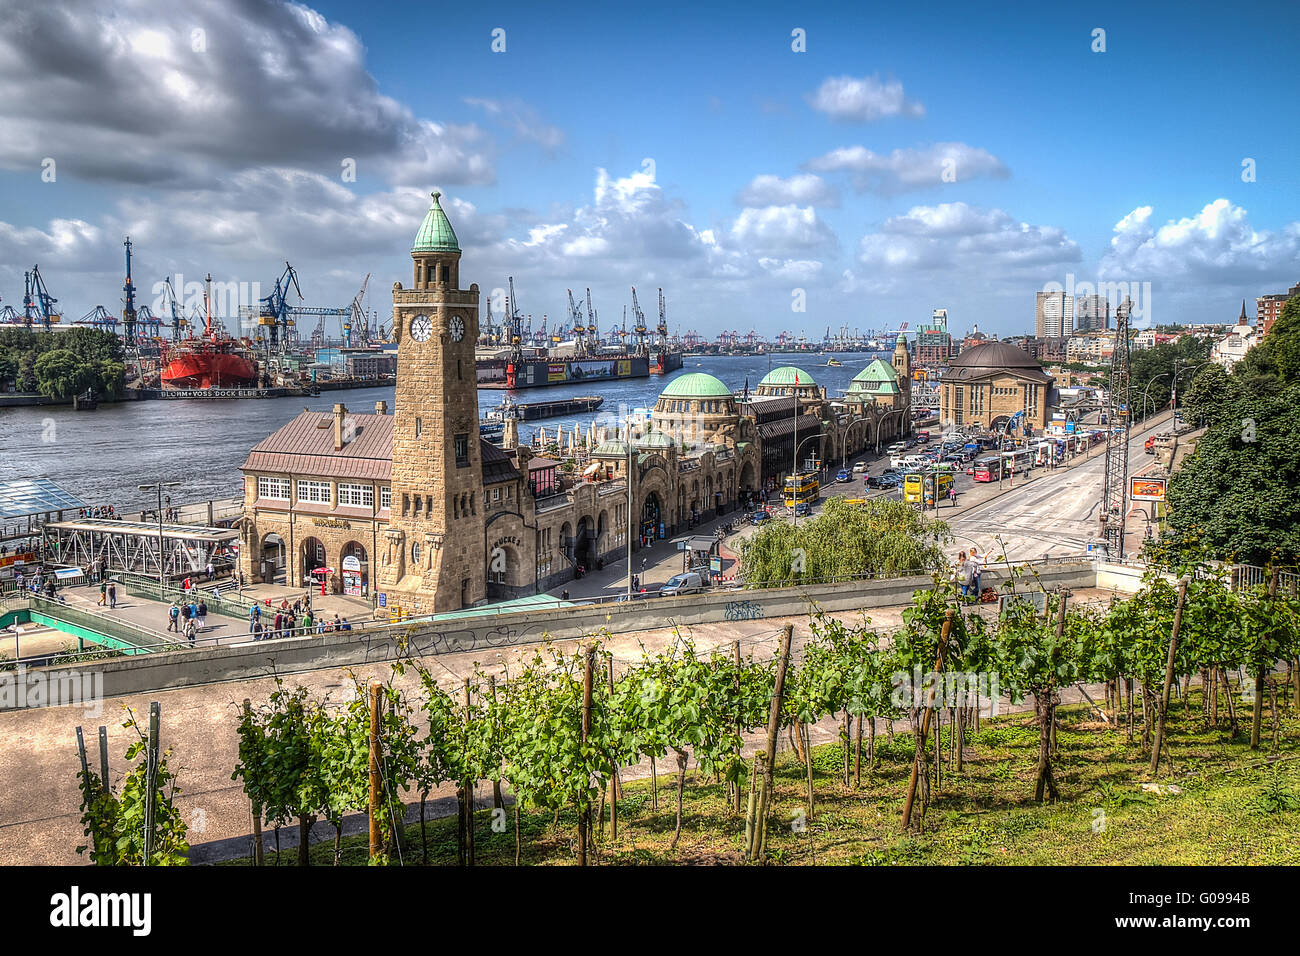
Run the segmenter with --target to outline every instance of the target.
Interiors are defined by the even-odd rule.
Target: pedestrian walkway
[[[180,639],[183,635],[168,630],[170,604],[127,593],[125,587],[119,585],[116,609],[98,605],[100,594],[98,584],[63,588],[59,593],[70,607],[89,612],[104,619],[123,621],[156,635],[160,641]],[[247,638],[247,622],[209,611],[204,628],[196,636],[196,644],[226,643]]]

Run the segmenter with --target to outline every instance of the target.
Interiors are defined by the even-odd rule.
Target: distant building
[[[1041,338],[1068,336],[1074,330],[1074,297],[1064,292],[1052,292],[1038,291],[1036,297],[1035,336]]]
[[[946,365],[947,361],[959,351],[958,347],[948,330],[948,317],[946,309],[934,309],[929,323],[921,326],[918,331],[915,346],[915,363],[921,367]]]
[[[1103,331],[1109,328],[1110,306],[1105,295],[1076,295],[1074,305],[1074,331]]]
[[[988,341],[997,341],[997,335],[989,336],[981,332],[976,324],[962,342],[961,347],[963,351]]]
[[[1023,412],[1025,421],[1037,431],[1043,429],[1049,419],[1054,381],[1029,353],[1006,342],[989,342],[964,351],[950,362],[940,381],[940,418],[943,426],[995,428],[1016,413]]]
[[[1266,335],[1280,315],[1282,307],[1289,298],[1300,295],[1300,282],[1283,294],[1270,294],[1257,298],[1257,307],[1256,326],[1261,330],[1260,335]]]
[[[1244,299],[1237,324],[1229,329],[1226,334],[1212,345],[1211,360],[1221,365],[1226,370],[1231,370],[1259,340],[1263,335],[1258,326],[1251,326],[1247,317]]]

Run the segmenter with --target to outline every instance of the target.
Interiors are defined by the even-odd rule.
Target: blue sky
[[[620,316],[630,286],[665,289],[673,328],[820,334],[825,327],[893,328],[947,307],[954,326],[1011,334],[1032,328],[1034,291],[1053,281],[1109,279],[1151,284],[1149,317],[1157,321],[1231,321],[1244,298],[1282,290],[1300,279],[1300,175],[1294,47],[1300,19],[1296,4],[1088,4],[827,6],[791,12],[790,4],[489,6],[331,2],[296,8],[265,0],[91,3],[96,15],[76,20],[20,0],[14,28],[0,39],[0,190],[0,298],[18,304],[24,268],[36,261],[70,316],[117,302],[122,232],[137,239],[138,286],[175,271],[270,286],[286,258],[296,265],[311,304],[343,304],[372,272],[371,307],[389,313],[383,290],[409,273],[408,242],[435,185],[466,248],[462,275],[489,291],[514,274],[525,312],[562,314],[566,288],[590,287],[603,319]],[[56,160],[57,182],[41,182],[41,162]],[[341,181],[340,162],[356,159],[356,182]],[[791,51],[793,28],[806,31],[806,52]],[[505,29],[506,52],[491,51],[493,29]],[[1255,160],[1256,181],[1242,182],[1243,159]],[[1105,52],[1092,52],[1094,28],[1105,29]],[[795,290],[804,290],[807,311],[792,311]]]

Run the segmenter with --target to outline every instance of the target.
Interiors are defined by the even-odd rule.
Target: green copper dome
[[[707,373],[688,373],[673,380],[661,394],[661,397],[688,398],[705,397],[720,397],[731,398],[732,391],[719,379]]]
[[[799,387],[816,385],[815,379],[808,372],[803,369],[792,366],[782,366],[773,369],[760,381],[759,386],[795,386],[797,376]]]
[[[659,430],[655,430],[650,432],[635,443],[640,448],[655,447],[673,447],[675,443],[672,437]]]
[[[431,193],[432,203],[417,233],[411,251],[415,253],[442,252],[460,252],[457,238],[449,221],[439,202],[440,192]]]
[[[592,452],[592,455],[596,457],[609,457],[613,456],[622,457],[626,457],[628,452],[627,444],[623,440],[615,439],[610,439],[600,443]]]

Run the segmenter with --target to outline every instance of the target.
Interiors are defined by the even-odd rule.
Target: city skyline
[[[1285,41],[1298,13],[1282,3],[1250,6],[1228,21],[1099,5],[1082,14],[1055,11],[971,13],[949,4],[931,24],[908,23],[900,12],[796,14],[760,4],[742,24],[720,13],[583,15],[498,6],[445,23],[406,3],[370,9],[344,3],[194,3],[184,12],[147,0],[125,12],[91,3],[88,17],[13,2],[13,29],[0,39],[0,77],[11,94],[0,109],[0,179],[8,199],[0,218],[0,301],[21,309],[24,271],[37,262],[68,323],[100,303],[119,316],[123,237],[131,234],[141,302],[165,275],[204,276],[269,291],[287,259],[300,273],[307,305],[345,306],[371,272],[370,305],[387,324],[386,288],[408,271],[407,245],[434,188],[443,190],[465,250],[465,275],[489,297],[513,274],[523,313],[563,319],[567,289],[590,289],[604,328],[620,322],[634,284],[646,303],[663,287],[671,331],[793,333],[817,340],[825,329],[914,329],[945,307],[954,337],[975,327],[1002,337],[1034,331],[1031,292],[1078,283],[1132,283],[1149,290],[1150,303],[1135,300],[1135,323],[1233,322],[1241,302],[1284,291],[1300,279],[1300,225]],[[1218,81],[1249,50],[1250,68]]]

